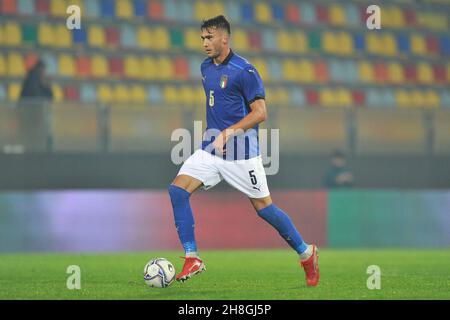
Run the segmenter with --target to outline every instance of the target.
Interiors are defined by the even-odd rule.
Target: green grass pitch
[[[183,262],[179,257],[180,252],[171,251],[161,252],[102,254],[0,254],[0,299],[152,299],[186,300],[195,299],[205,300],[214,299],[225,300],[270,299],[282,300],[301,299],[450,299],[450,249],[432,250],[379,249],[355,250],[321,249],[319,257],[321,277],[319,285],[313,288],[306,288],[303,271],[298,265],[296,254],[289,250],[248,250],[202,251],[201,255],[206,264],[207,270],[182,284],[176,282],[167,289],[148,288],[143,281],[143,268],[147,261],[153,258],[164,257],[170,260],[179,272]],[[70,275],[65,272],[69,265],[78,265],[81,270],[81,290],[69,290],[66,286],[67,279]],[[371,290],[367,289],[367,280],[370,275],[366,273],[368,265],[378,265],[381,270],[381,290]]]

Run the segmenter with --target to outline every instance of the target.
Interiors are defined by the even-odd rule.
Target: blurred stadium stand
[[[0,0],[0,146],[7,152],[14,152],[14,145],[25,145],[25,151],[82,152],[168,152],[172,145],[169,139],[171,130],[179,127],[192,128],[192,121],[201,119],[205,97],[201,86],[199,69],[202,59],[199,24],[202,19],[224,13],[232,23],[232,48],[250,60],[259,70],[265,82],[270,113],[268,128],[280,128],[281,154],[327,154],[334,148],[341,148],[356,156],[389,155],[450,156],[450,1],[423,0],[386,1],[381,4],[382,30],[366,29],[366,9],[370,1],[281,1],[131,0]],[[51,116],[43,133],[46,143],[28,149],[17,133],[17,112],[13,109],[19,97],[21,81],[37,57],[42,57],[52,78],[54,101],[47,109]],[[67,5],[80,5],[82,29],[70,31],[66,28]]]

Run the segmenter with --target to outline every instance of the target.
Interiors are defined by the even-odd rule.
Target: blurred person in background
[[[46,148],[49,129],[49,112],[48,105],[53,99],[53,94],[50,82],[45,73],[46,66],[42,60],[38,59],[34,65],[27,73],[22,85],[20,96],[20,100],[17,106],[18,120],[18,134],[20,143],[25,151],[36,150],[43,150]]]
[[[349,188],[354,186],[354,178],[353,174],[347,164],[347,162],[344,152],[337,150],[333,152],[331,158],[330,165],[325,174],[323,184],[325,188]]]

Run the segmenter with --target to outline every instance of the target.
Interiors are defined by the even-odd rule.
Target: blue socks
[[[184,250],[186,254],[191,253],[197,252],[197,247],[194,234],[194,220],[192,211],[190,205],[189,201],[190,193],[183,189],[174,185],[170,185],[168,189],[174,213],[175,223],[179,238],[183,246]]]
[[[262,218],[275,228],[287,243],[299,254],[303,253],[307,250],[308,246],[303,240],[298,231],[297,231],[290,218],[287,214],[273,204],[269,205],[269,206],[257,211],[259,216]]]

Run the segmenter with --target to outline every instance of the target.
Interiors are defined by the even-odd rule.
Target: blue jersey
[[[261,79],[255,67],[245,59],[234,53],[230,49],[230,53],[224,61],[218,65],[214,63],[212,58],[205,59],[201,66],[202,81],[206,97],[206,112],[207,130],[202,142],[202,149],[211,153],[216,154],[212,144],[218,133],[235,124],[243,118],[251,111],[250,104],[256,100],[265,98],[265,90]],[[230,138],[226,146],[227,154],[222,157],[234,160],[250,159],[259,155],[258,128],[258,124],[255,127],[241,135]],[[215,133],[210,130],[216,130]]]

